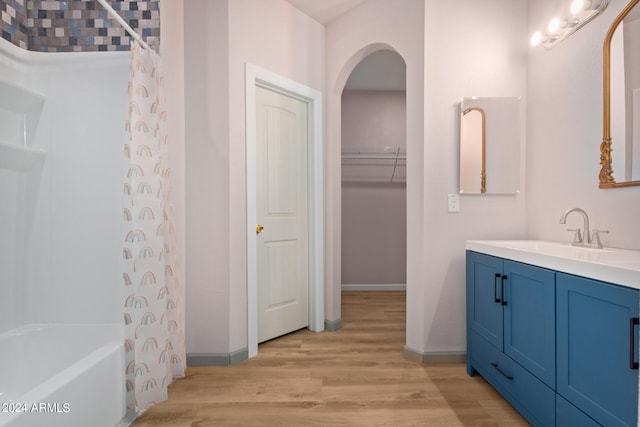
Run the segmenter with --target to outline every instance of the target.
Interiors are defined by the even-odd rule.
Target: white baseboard
[[[406,284],[342,284],[341,287],[342,291],[406,291]]]

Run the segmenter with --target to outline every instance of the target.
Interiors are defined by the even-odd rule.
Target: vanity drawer
[[[470,331],[468,355],[471,361],[471,366],[485,378],[497,390],[534,426],[555,426],[555,392],[538,379],[475,332]]]
[[[567,426],[596,427],[600,427],[600,424],[599,424],[559,395],[556,395],[556,422],[558,427]]]

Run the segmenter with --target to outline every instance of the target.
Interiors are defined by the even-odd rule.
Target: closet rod
[[[344,147],[342,153],[342,159],[367,160],[389,160],[393,161],[393,169],[391,174],[390,183],[394,180],[399,162],[407,160],[406,153],[401,153],[401,148],[398,146],[384,146],[382,147]]]
[[[342,159],[368,159],[373,160],[377,159],[388,160],[406,160],[406,153],[401,152],[401,147],[397,146],[359,146],[357,147],[343,147],[342,154]]]
[[[406,160],[406,154],[402,154],[396,155],[390,154],[384,155],[354,154],[348,153],[350,154],[342,154],[342,159],[371,159],[394,160]]]

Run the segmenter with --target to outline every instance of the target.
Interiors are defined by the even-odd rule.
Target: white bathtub
[[[125,395],[123,325],[117,324],[33,324],[14,329],[0,335],[0,427],[104,427],[113,427],[119,424],[126,414]]]

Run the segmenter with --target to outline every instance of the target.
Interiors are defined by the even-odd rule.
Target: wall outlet
[[[459,195],[457,194],[448,194],[448,212],[451,213],[456,212],[460,212],[460,202]]]

